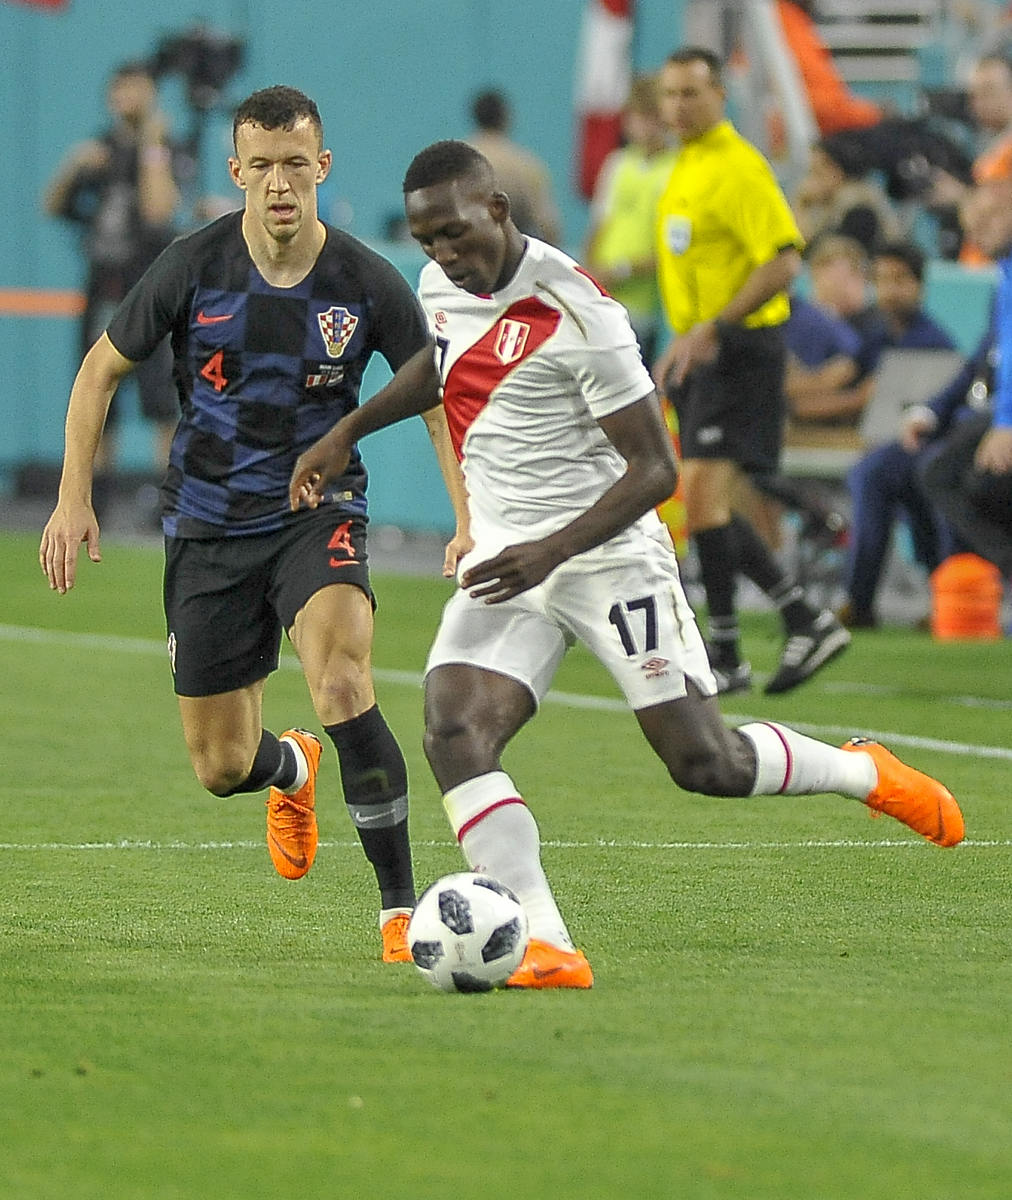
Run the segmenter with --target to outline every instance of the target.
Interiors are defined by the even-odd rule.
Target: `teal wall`
[[[468,98],[482,86],[501,86],[513,97],[515,137],[542,155],[552,172],[570,250],[580,246],[586,209],[572,187],[574,61],[585,0],[534,0],[506,5],[480,0],[292,0],[284,6],[259,0],[202,0],[199,16],[210,28],[246,39],[246,65],[229,87],[227,100],[236,100],[256,88],[281,81],[299,86],[319,101],[336,166],[321,192],[322,215],[376,245],[386,216],[399,210],[402,171],[417,149],[435,139],[466,134]],[[0,78],[0,152],[9,172],[7,220],[0,222],[0,288],[75,288],[82,279],[74,233],[39,213],[39,198],[46,180],[69,145],[92,134],[105,123],[103,88],[110,69],[126,58],[148,56],[163,36],[180,32],[198,21],[197,9],[135,0],[71,0],[68,10],[55,14],[0,0],[0,39],[5,59]],[[0,356],[4,385],[0,393],[0,492],[22,460],[59,462],[66,399],[76,366],[76,323],[67,319],[0,316]],[[448,528],[450,518],[421,421],[376,435],[364,449],[372,471],[371,503],[375,520],[417,528]],[[988,284],[942,265],[929,279],[929,304],[967,347],[976,340],[986,311]],[[638,69],[655,68],[680,40],[682,0],[639,0],[634,62]],[[224,162],[230,148],[230,120],[224,113],[207,122],[199,184],[203,192],[231,193]],[[151,461],[150,430],[136,416],[130,394],[126,395],[122,465],[147,466]],[[179,81],[170,77],[162,83],[162,99],[177,132],[186,132],[190,118]],[[422,259],[411,246],[379,245],[413,282]],[[377,362],[367,375],[367,392],[386,379],[385,365]]]
[[[148,56],[164,35],[178,33],[201,20],[210,28],[246,39],[246,61],[225,97],[234,101],[257,88],[282,81],[302,88],[318,100],[336,165],[321,195],[322,214],[369,242],[379,238],[386,216],[399,210],[402,171],[415,152],[430,141],[468,132],[468,98],[481,87],[500,86],[513,98],[515,137],[541,154],[551,168],[570,246],[579,246],[586,210],[571,186],[574,57],[585,0],[537,0],[505,6],[482,0],[293,0],[281,5],[263,0],[201,0],[201,5],[151,4],[141,0],[71,0],[66,11],[51,13],[0,0],[0,41],[5,53],[0,79],[0,154],[14,176],[8,192],[16,207],[0,225],[0,288],[75,288],[82,279],[74,232],[39,215],[39,197],[45,182],[69,145],[94,133],[104,122],[103,87],[110,69],[124,59]],[[0,393],[0,490],[9,484],[12,468],[24,460],[59,461],[66,399],[76,366],[75,323],[66,319],[0,316],[0,353],[5,385]],[[427,472],[432,456],[422,429],[420,443],[401,430],[381,435],[369,453],[373,468],[372,500],[376,518],[418,525],[447,519]],[[640,0],[636,66],[654,68],[679,40],[682,0]],[[230,120],[225,115],[211,119],[205,131],[200,190],[228,194],[231,189],[224,164],[229,148]],[[122,462],[126,466],[146,465],[151,459],[150,431],[133,416],[133,396],[126,396]],[[403,480],[405,465],[421,460],[419,480],[406,512],[396,496],[385,497],[383,477]],[[163,101],[178,133],[189,127],[189,115],[179,82],[169,76],[162,84]],[[410,276],[417,269],[410,249],[390,248]],[[371,387],[384,377],[379,367],[368,376]]]

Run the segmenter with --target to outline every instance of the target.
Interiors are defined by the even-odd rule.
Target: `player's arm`
[[[65,426],[65,453],[57,504],[43,532],[39,554],[41,567],[51,588],[63,594],[74,585],[78,552],[82,542],[87,542],[89,559],[100,562],[99,530],[91,499],[94,462],[109,406],[119,384],[136,364],[117,351],[104,332],[84,358],[72,388]]]
[[[568,559],[607,541],[673,493],[677,480],[677,468],[670,437],[664,423],[656,393],[652,391],[639,400],[599,420],[600,425],[627,465],[624,474],[588,509],[563,528],[539,540],[510,546],[494,557],[469,569],[462,578],[463,587],[474,589],[471,594],[493,604],[511,598],[543,581],[552,570]]]
[[[410,417],[423,414],[438,404],[440,383],[433,354],[433,345],[430,341],[399,368],[389,383],[363,404],[344,417],[297,459],[288,485],[291,509],[296,512],[302,504],[315,509],[322,500],[326,485],[344,471],[354,445],[365,436]]]
[[[716,317],[696,324],[672,342],[654,366],[654,378],[660,388],[673,369],[675,384],[681,384],[690,370],[701,363],[712,361],[716,356],[719,346],[719,324],[739,324],[779,293],[787,291],[802,269],[801,254],[795,246],[789,246],[782,249],[771,259],[754,268],[738,291]]]
[[[447,577],[454,576],[460,559],[473,548],[474,543],[470,533],[470,523],[466,489],[462,471],[452,445],[443,406],[440,404],[422,413],[434,448],[444,483],[454,511],[456,525],[455,534],[445,548],[443,574]]]

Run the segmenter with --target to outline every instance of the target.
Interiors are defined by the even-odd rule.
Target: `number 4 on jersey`
[[[211,383],[217,393],[221,393],[227,386],[229,382],[223,372],[224,351],[219,348],[204,365],[199,373],[204,379]]]

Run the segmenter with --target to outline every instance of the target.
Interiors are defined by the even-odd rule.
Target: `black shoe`
[[[747,662],[742,662],[729,666],[719,666],[711,664],[711,670],[716,681],[718,695],[751,690],[752,682],[751,665]]]
[[[868,630],[878,628],[878,622],[873,613],[856,610],[851,601],[846,601],[837,611],[836,616],[838,621],[848,629]]]
[[[765,693],[772,694],[786,692],[803,682],[847,647],[851,640],[850,634],[827,609],[819,615],[807,631],[790,636],[787,641],[777,671],[765,687]]]

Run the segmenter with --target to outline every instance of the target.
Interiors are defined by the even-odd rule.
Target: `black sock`
[[[713,666],[734,667],[739,661],[738,639],[739,632],[734,603],[735,579],[738,569],[738,560],[731,524],[699,531],[694,536],[702,581],[707,601],[710,651]]]
[[[249,774],[244,781],[223,795],[229,795],[259,791],[270,786],[278,787],[283,790],[295,782],[298,771],[298,764],[294,748],[287,742],[282,742],[271,732],[264,730]]]
[[[809,627],[818,614],[805,599],[801,587],[786,575],[777,562],[772,552],[750,523],[739,515],[734,515],[731,523],[742,573],[762,590],[780,611],[785,627],[789,633],[798,632]]]
[[[325,727],[338,753],[345,801],[366,855],[373,867],[381,895],[381,908],[413,907],[415,900],[408,822],[407,772],[402,753],[377,705],[349,721]]]

